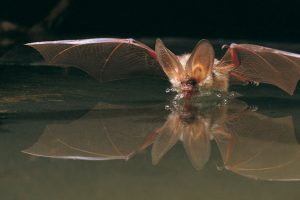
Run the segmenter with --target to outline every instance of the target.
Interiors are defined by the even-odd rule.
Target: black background
[[[206,38],[241,39],[254,40],[300,42],[300,8],[296,1],[279,1],[275,0],[271,1],[224,1],[209,0],[203,1],[190,1],[186,0],[178,1],[158,1],[154,0],[140,1],[122,1],[72,0],[69,9],[64,13],[64,17],[60,24],[54,27],[52,31],[56,34],[61,34],[66,37],[71,36],[94,36],[101,37],[105,36],[120,37],[131,37],[135,38],[144,37],[177,37]],[[0,20],[8,20],[22,25],[31,26],[44,18],[58,1],[54,0],[1,0]]]

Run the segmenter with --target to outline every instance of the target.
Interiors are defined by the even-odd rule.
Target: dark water
[[[236,156],[232,162],[225,155],[232,147],[223,144],[228,144],[227,138],[210,138],[210,154],[198,153],[203,159],[190,159],[179,136],[177,143],[161,158],[157,165],[152,164],[151,134],[165,124],[171,111],[166,109],[166,105],[171,105],[173,95],[164,93],[170,84],[165,80],[147,79],[125,80],[101,84],[91,78],[79,70],[66,71],[59,68],[42,68],[38,66],[1,66],[0,78],[0,193],[1,199],[171,199],[300,199],[300,181],[270,181],[270,179],[285,180],[300,180],[300,145],[300,130],[299,87],[292,97],[271,86],[262,85],[258,87],[252,86],[230,88],[240,93],[239,104],[233,104],[234,108],[244,105],[251,111],[247,114],[242,113],[227,124],[237,137],[233,152],[227,155]],[[211,117],[211,106],[208,110],[201,102],[195,115],[204,121],[212,118],[223,119],[223,112],[218,111]],[[204,162],[202,169],[196,169],[200,161]],[[250,165],[244,165],[244,171],[238,168],[249,161]],[[245,173],[247,166],[251,172]],[[162,137],[160,142],[168,139]],[[206,156],[208,161],[203,161]],[[276,170],[268,170],[272,167]]]

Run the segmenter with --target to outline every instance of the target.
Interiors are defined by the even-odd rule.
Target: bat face
[[[165,47],[161,40],[157,39],[155,49],[157,56],[158,61],[162,67],[176,91],[181,94],[185,97],[190,98],[194,94],[198,92],[199,87],[209,88],[213,85],[212,72],[212,68],[214,64],[214,51],[212,45],[206,40],[202,40],[198,43],[193,51],[190,55],[184,55],[178,57]]]

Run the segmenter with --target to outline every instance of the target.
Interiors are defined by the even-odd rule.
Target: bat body
[[[163,78],[167,77],[176,91],[186,97],[191,97],[201,89],[224,91],[228,91],[229,80],[235,80],[242,84],[256,84],[263,83],[275,85],[291,95],[292,95],[297,85],[300,75],[300,55],[260,46],[248,44],[230,44],[225,54],[219,61],[215,59],[214,50],[211,44],[206,40],[201,40],[196,46],[191,54],[186,54],[181,56],[177,56],[164,46],[163,42],[157,38],[155,50],[143,44],[132,39],[99,38],[97,39],[73,40],[51,41],[31,43],[25,44],[37,50],[48,64],[67,67],[76,67],[86,72],[99,81],[108,81],[120,79],[126,79],[135,77],[150,76],[158,78]]]

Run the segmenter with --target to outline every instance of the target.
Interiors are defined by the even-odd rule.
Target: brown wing
[[[25,44],[37,50],[43,57],[48,64],[67,67],[76,67],[86,72],[99,81],[107,81],[144,76],[166,77],[165,76],[160,66],[156,60],[156,55],[154,51],[147,46],[132,39],[99,38],[97,39],[73,40],[51,41],[31,43]]]
[[[37,142],[29,148],[23,151],[25,153],[36,156],[66,159],[97,160],[128,159],[140,150],[140,146],[144,143],[148,135],[152,132],[154,128],[159,127],[162,123],[163,119],[159,120],[160,114],[160,108],[154,107],[153,106],[140,108],[132,108],[124,106],[119,106],[107,104],[98,104],[95,108],[79,119],[67,124],[55,124],[49,125],[45,128],[44,132]]]
[[[300,165],[300,147],[296,139],[292,119],[291,117],[277,118],[273,118],[267,117],[258,113],[251,112],[248,112],[229,122],[225,123],[224,129],[226,130],[226,134],[220,135],[215,135],[216,140],[224,162],[225,168],[239,174],[253,179],[270,180],[277,180],[281,181],[290,180],[300,180],[300,173],[299,169]]]
[[[300,77],[300,55],[283,51],[278,50],[255,45],[247,44],[231,44],[228,50],[215,69],[230,68],[231,65],[231,71],[230,73],[231,77],[244,83],[254,82],[271,84],[276,86],[287,92],[288,94],[292,95],[297,85],[298,81]]]

